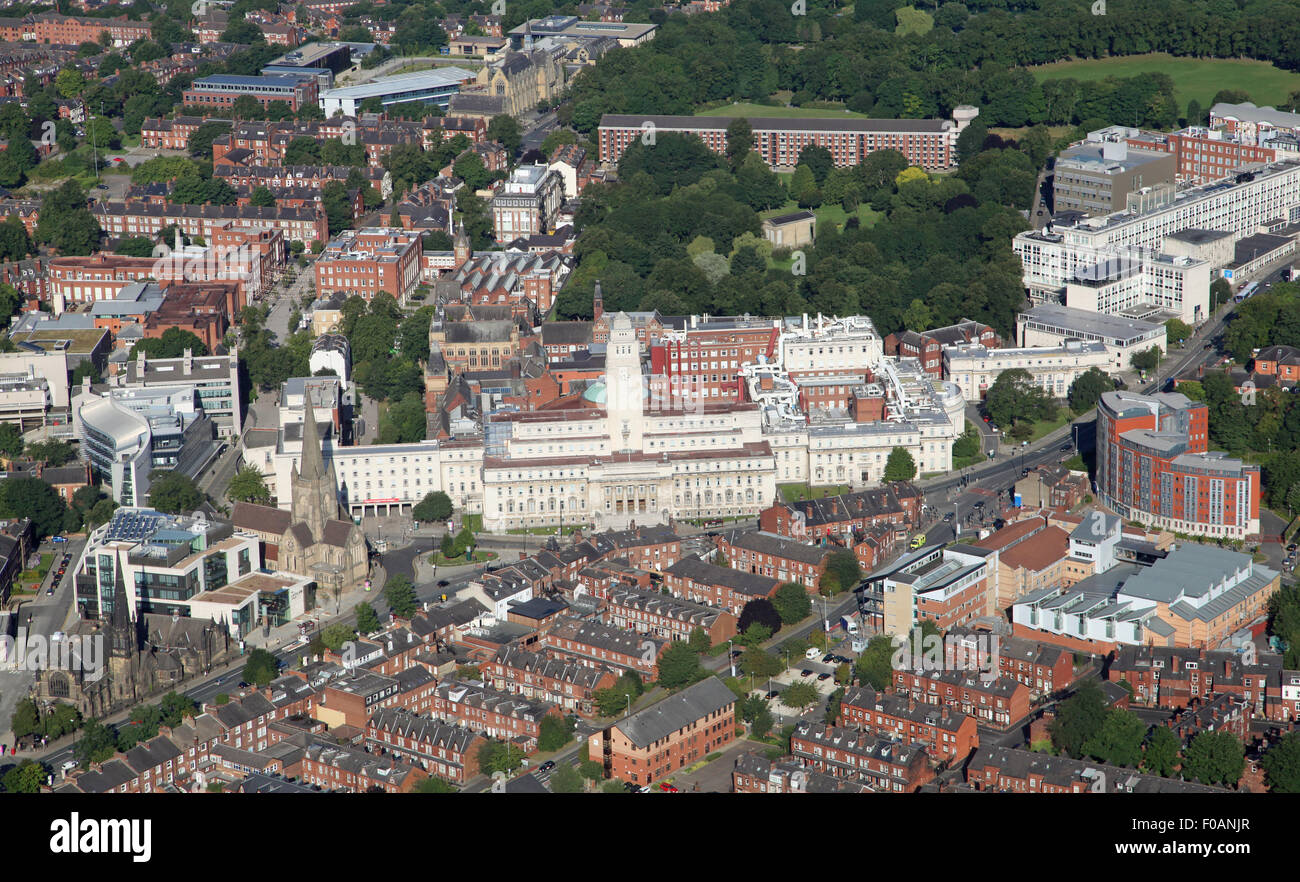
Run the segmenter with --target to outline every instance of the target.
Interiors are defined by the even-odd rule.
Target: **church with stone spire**
[[[278,570],[312,578],[318,587],[336,596],[361,586],[369,574],[368,548],[362,529],[347,517],[339,501],[338,483],[333,463],[325,461],[322,449],[322,433],[315,417],[315,408],[304,407],[303,442],[301,460],[293,465],[290,474],[291,507],[289,513],[279,508],[240,502],[235,506],[232,517],[236,527],[253,531],[262,538]]]

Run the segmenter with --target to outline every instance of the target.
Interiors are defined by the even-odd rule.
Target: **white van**
[[[805,657],[811,660],[821,658],[822,652],[815,647],[811,647],[805,651]]]

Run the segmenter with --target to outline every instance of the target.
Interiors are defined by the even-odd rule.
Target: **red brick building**
[[[389,754],[395,760],[419,766],[432,775],[462,786],[478,774],[477,749],[487,740],[466,727],[446,724],[430,716],[415,714],[403,708],[381,709],[366,724],[366,740],[372,751]]]
[[[783,583],[794,582],[804,586],[811,594],[817,590],[821,576],[825,571],[826,559],[836,547],[808,545],[772,533],[751,531],[729,530],[716,536],[717,546],[732,568],[773,578]]]
[[[851,493],[793,502],[779,502],[759,514],[760,530],[802,541],[812,541],[824,536],[862,531],[873,525],[893,525],[905,536],[919,519],[924,495],[910,482],[900,482],[882,487]]]
[[[542,719],[549,715],[562,715],[559,708],[547,702],[524,699],[514,695],[457,681],[445,681],[438,686],[430,712],[445,721],[467,726],[498,740],[508,740],[530,752],[535,751]]]
[[[929,754],[938,762],[961,763],[979,744],[976,717],[954,711],[951,707],[921,703],[910,697],[878,694],[868,686],[847,690],[842,700],[836,725],[866,732],[885,738],[895,737],[904,743],[917,743],[925,745]]]
[[[356,294],[368,301],[380,293],[388,293],[402,304],[420,282],[421,235],[398,228],[383,227],[358,230],[346,230],[330,242],[314,263],[318,297],[340,291],[348,295]]]
[[[568,618],[558,623],[542,638],[541,643],[552,657],[567,657],[581,664],[598,667],[612,666],[618,668],[635,670],[647,683],[658,680],[658,661],[671,642],[614,626]]]
[[[741,365],[758,362],[760,356],[773,358],[780,340],[780,331],[775,320],[711,319],[692,316],[686,329],[662,334],[649,347],[652,374],[658,386],[656,391],[663,397],[688,400],[703,398],[721,401],[744,401],[746,397],[739,371]]]
[[[716,677],[709,677],[590,736],[588,742],[590,759],[602,763],[606,777],[639,784],[646,784],[667,777],[731,743],[736,736],[735,694]]]
[[[917,702],[950,707],[964,714],[972,715],[981,723],[995,729],[1004,730],[1024,719],[1030,713],[1030,690],[1025,685],[1001,676],[988,683],[977,676],[971,676],[955,671],[926,671],[894,670],[893,683],[896,692],[910,696]]]
[[[606,667],[595,667],[560,658],[550,658],[542,654],[526,651],[516,646],[507,646],[500,649],[492,661],[480,665],[480,672],[485,681],[495,689],[555,704],[566,711],[588,716],[595,715],[594,693],[601,689],[611,688],[622,674]]]
[[[1098,402],[1096,487],[1102,502],[1124,518],[1182,533],[1239,539],[1260,534],[1260,470],[1258,465],[1246,465],[1240,460],[1208,455],[1208,406],[1174,392],[1149,396],[1126,392],[1106,392]]]
[[[968,319],[964,319],[956,324],[927,331],[906,331],[886,336],[883,342],[887,354],[905,358],[915,358],[919,360],[924,371],[933,377],[941,378],[943,370],[942,352],[945,346],[976,343],[989,348],[1000,348],[1003,341],[992,327]]]
[[[830,150],[836,168],[857,165],[864,157],[877,150],[892,149],[903,153],[910,164],[929,170],[948,168],[956,164],[957,123],[947,120],[929,119],[887,120],[881,119],[771,118],[749,118],[753,133],[754,148],[772,168],[795,167],[803,147],[816,144]],[[606,114],[601,118],[598,135],[601,162],[617,162],[626,147],[652,130],[660,134],[673,132],[697,135],[714,152],[724,154],[726,146],[727,118],[649,115],[641,116]]]
[[[695,558],[686,558],[666,570],[664,584],[675,597],[681,597],[691,601],[704,603],[730,611],[734,615],[739,616],[748,602],[757,598],[771,599],[782,582],[769,577],[706,563]]]
[[[735,636],[738,618],[730,612],[662,594],[656,590],[642,587],[621,586],[610,589],[602,615],[607,624],[671,641],[688,640],[697,627],[709,636],[710,644],[714,646]]]
[[[866,783],[876,792],[909,793],[934,779],[934,771],[926,748],[918,744],[906,744],[845,728],[802,720],[797,723],[790,741],[791,751],[807,768],[839,777],[845,777]]]

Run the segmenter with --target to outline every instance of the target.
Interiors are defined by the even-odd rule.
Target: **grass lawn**
[[[525,535],[550,536],[555,535],[557,527],[534,527],[532,528],[514,528],[506,530],[508,534]],[[586,529],[585,525],[577,524],[579,525],[566,525],[563,529],[564,535],[569,535],[577,531]]]
[[[429,563],[438,566],[455,566],[479,563],[494,560],[498,557],[497,552],[475,549],[473,560],[467,561],[463,555],[450,558],[444,557],[440,551],[429,557]]]
[[[823,108],[772,106],[741,102],[698,111],[695,116],[717,116],[757,118],[865,118],[864,114],[846,110]]]
[[[1072,418],[1068,408],[1062,407],[1059,411],[1056,419],[1047,421],[1039,421],[1034,424],[1033,433],[1028,440],[1031,444],[1053,431],[1069,423]]]
[[[1248,93],[1255,104],[1262,106],[1282,104],[1292,91],[1300,89],[1300,74],[1282,70],[1269,62],[1241,59],[1216,59],[1176,58],[1164,53],[1152,53],[1141,55],[1061,62],[1029,68],[1038,80],[1069,77],[1083,81],[1101,80],[1108,76],[1127,77],[1143,73],[1166,73],[1174,80],[1176,99],[1181,110],[1185,110],[1188,101],[1195,98],[1207,111],[1214,95],[1221,89],[1241,89]]]
[[[836,485],[812,487],[806,483],[778,484],[778,489],[785,501],[790,502],[799,501],[805,499],[815,499],[847,493],[850,489],[849,485]]]
[[[1013,128],[1000,127],[990,128],[988,133],[998,135],[1004,138],[1019,139],[1033,127],[1026,126]],[[1073,132],[1074,126],[1049,126],[1048,130],[1053,139],[1059,139]]]
[[[483,531],[483,519],[481,514],[463,514],[462,519],[461,529],[469,529],[471,533],[476,534]]]

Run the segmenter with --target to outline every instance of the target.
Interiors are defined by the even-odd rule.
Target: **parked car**
[[[946,522],[951,521],[954,517],[954,512],[947,512],[943,517],[943,521]]]
[[[828,663],[832,662],[835,658],[834,654],[828,653],[822,658],[822,663]]]
[[[812,676],[815,672],[809,669],[801,670],[800,676],[805,678]]]
[[[47,596],[52,596],[55,592],[55,586],[51,585],[46,592]]]
[[[779,697],[779,691],[775,690],[771,690],[766,695],[766,700],[773,700]]]
[[[66,537],[59,535],[51,537],[51,541],[55,543],[63,543],[69,541]]]
[[[819,674],[817,678],[820,681],[824,681],[830,678],[833,675],[824,671],[823,673]]]
[[[636,793],[641,791],[642,787],[634,782],[624,782],[625,791],[626,790],[631,793]]]
[[[669,792],[674,793],[678,792],[678,788],[674,785],[668,782],[664,782],[660,784],[660,790],[664,792]]]

